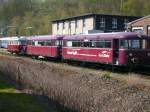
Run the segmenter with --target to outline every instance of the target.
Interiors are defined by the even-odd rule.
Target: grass
[[[46,112],[45,108],[42,105],[36,98],[35,96],[30,95],[23,93],[22,93],[15,89],[15,87],[11,85],[4,80],[3,79],[0,73],[0,112]],[[55,112],[57,111],[53,111],[51,112]]]

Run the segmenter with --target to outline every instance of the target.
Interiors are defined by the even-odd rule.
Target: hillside
[[[49,34],[51,30],[51,26],[49,20],[51,20],[68,17],[71,16],[79,15],[85,13],[98,13],[127,15],[142,16],[148,15],[150,14],[150,10],[149,5],[150,7],[150,1],[148,0],[11,0],[0,6],[0,27],[7,33],[11,36],[15,35],[19,35],[40,34]],[[28,27],[32,25],[32,29],[28,30],[27,27]],[[6,27],[8,26],[14,26],[12,27]],[[0,2],[4,1],[6,0],[0,0],[2,1]]]

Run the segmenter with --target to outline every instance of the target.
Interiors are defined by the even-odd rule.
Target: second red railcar
[[[28,39],[27,52],[28,55],[36,56],[51,57],[57,58],[61,57],[61,51],[62,41],[63,37],[61,36],[43,35],[45,36],[37,36],[31,37]]]

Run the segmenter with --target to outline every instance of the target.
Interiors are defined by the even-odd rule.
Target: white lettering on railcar
[[[73,50],[68,50],[67,53],[68,55],[72,55],[85,56],[96,57],[98,55],[87,54],[83,54],[77,53],[79,52],[74,50],[76,49],[71,49]]]
[[[77,51],[67,51],[67,54],[72,55],[77,55]]]
[[[99,57],[104,58],[109,58],[110,56],[110,52],[108,51],[101,51],[103,52],[99,53]]]

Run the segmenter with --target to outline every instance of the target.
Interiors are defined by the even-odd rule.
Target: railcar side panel
[[[27,54],[32,55],[40,56],[51,57],[59,57],[59,51],[57,46],[34,46],[28,45],[27,48]]]
[[[119,56],[118,60],[119,58],[118,62],[119,60],[119,65],[127,65],[128,61],[128,59],[127,61],[128,57],[127,53],[125,49],[120,49],[119,52]]]
[[[8,50],[9,52],[13,52],[17,53],[20,52],[20,51],[22,47],[22,45],[8,45]]]
[[[106,49],[108,48],[103,49],[95,48],[79,48],[81,47],[77,48],[73,48],[65,47],[63,49],[63,58],[66,59],[71,59],[83,61],[95,62],[102,63],[108,63],[106,64],[111,63],[109,64],[113,63],[113,56],[112,49]]]

